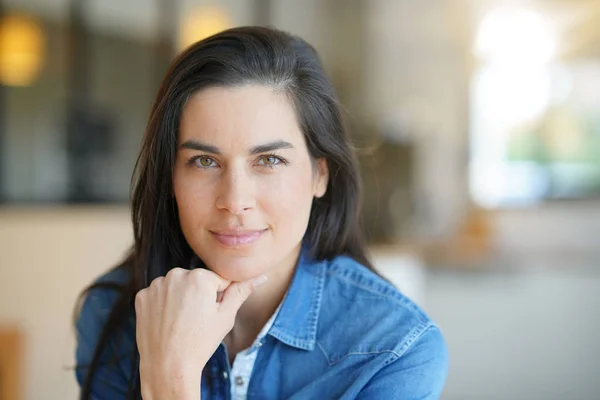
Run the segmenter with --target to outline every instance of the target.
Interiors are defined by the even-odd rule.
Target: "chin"
[[[264,273],[268,270],[268,266],[262,258],[249,256],[247,257],[228,257],[224,255],[223,256],[212,258],[207,260],[206,264],[209,269],[218,275],[225,279],[236,282],[243,281],[257,277]]]

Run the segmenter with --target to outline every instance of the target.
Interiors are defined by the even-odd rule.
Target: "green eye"
[[[200,156],[196,159],[196,163],[200,166],[206,168],[213,166],[215,163],[213,159],[207,156]]]
[[[260,164],[270,166],[279,164],[281,161],[278,157],[266,155],[260,157],[260,161],[259,162]]]

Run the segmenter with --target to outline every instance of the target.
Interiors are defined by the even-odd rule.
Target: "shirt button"
[[[264,344],[260,341],[256,343],[256,347],[260,347]]]
[[[240,376],[237,376],[235,379],[235,384],[238,386],[242,386],[244,383],[244,378]]]
[[[223,379],[226,380],[228,379],[228,373],[227,371],[223,371],[222,374]]]

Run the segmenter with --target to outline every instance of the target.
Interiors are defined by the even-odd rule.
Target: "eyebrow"
[[[254,155],[281,149],[292,149],[295,147],[290,143],[283,140],[277,140],[262,145],[258,145],[251,148],[249,152],[250,155]],[[179,148],[185,149],[189,149],[201,151],[217,155],[220,155],[222,152],[218,147],[211,145],[206,144],[196,140],[191,139],[184,142]]]
[[[222,152],[215,146],[205,144],[196,140],[187,140],[179,147],[182,149],[189,149],[196,150],[218,155]]]
[[[250,148],[250,155],[254,155],[281,149],[292,149],[295,147],[290,143],[283,140],[278,140]]]

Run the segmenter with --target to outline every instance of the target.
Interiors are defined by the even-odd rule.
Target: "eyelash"
[[[278,160],[276,164],[258,164],[262,167],[265,167],[271,169],[275,168],[281,165],[287,165],[288,161],[282,157],[272,153],[270,154],[266,154],[259,156],[258,160],[263,160],[271,158]],[[213,167],[211,166],[206,166],[198,165],[195,161],[205,158],[210,160],[216,163],[215,159],[208,155],[200,155],[192,157],[186,164],[189,165],[194,166],[201,169],[208,169]]]

